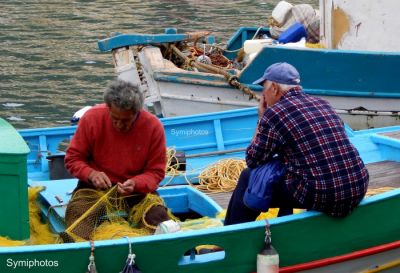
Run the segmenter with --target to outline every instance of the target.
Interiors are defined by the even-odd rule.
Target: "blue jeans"
[[[228,225],[254,221],[262,211],[257,211],[249,208],[245,205],[243,201],[243,197],[248,186],[251,169],[247,168],[242,171],[238,183],[231,197],[228,207],[224,224]],[[287,189],[284,182],[274,183],[272,194],[272,199],[270,204],[270,208],[279,208],[278,218],[280,216],[288,215],[293,213],[293,208],[305,208],[303,205],[293,198],[293,197]]]

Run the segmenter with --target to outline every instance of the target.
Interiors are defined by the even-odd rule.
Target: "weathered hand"
[[[265,97],[263,94],[262,97],[260,99],[258,109],[258,117],[261,118],[261,117],[264,113],[267,107],[267,103],[266,102]]]
[[[95,171],[95,170],[90,173],[88,178],[89,180],[96,189],[107,189],[111,187],[112,185],[112,184],[108,176],[103,172]]]
[[[132,194],[135,188],[135,181],[131,179],[129,179],[122,183],[118,182],[118,186],[117,188],[118,192],[122,195],[127,195]]]

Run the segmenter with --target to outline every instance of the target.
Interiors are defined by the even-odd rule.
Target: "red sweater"
[[[164,130],[162,125],[158,118],[146,111],[142,110],[129,132],[123,133],[119,132],[113,127],[108,108],[105,104],[101,104],[94,107],[85,113],[80,120],[75,134],[67,150],[65,160],[66,167],[72,175],[79,179],[87,182],[89,174],[93,170],[101,171],[107,174],[112,183],[123,182],[129,179],[133,179],[136,183],[135,188],[135,192],[145,193],[154,192],[165,175],[166,157],[166,146]]]

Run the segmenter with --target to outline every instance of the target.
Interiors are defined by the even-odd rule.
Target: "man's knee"
[[[149,209],[146,213],[143,220],[144,220],[146,226],[151,226],[155,227],[162,222],[169,220],[170,218],[168,215],[167,208],[163,206],[159,205],[156,205]]]

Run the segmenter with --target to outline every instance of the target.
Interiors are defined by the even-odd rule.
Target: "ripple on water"
[[[7,118],[8,120],[13,121],[23,121],[26,120],[20,117],[15,116],[11,116]]]
[[[19,103],[6,103],[2,104],[3,106],[8,107],[13,107],[11,108],[20,107],[24,105],[25,104]]]
[[[266,25],[268,15],[280,0],[237,0],[233,1],[195,0],[144,1],[140,0],[99,0],[95,1],[79,0],[69,1],[25,0],[23,5],[18,1],[1,1],[1,11],[6,17],[0,16],[0,88],[0,117],[8,118],[11,123],[18,128],[59,126],[68,122],[70,118],[79,108],[101,102],[103,90],[115,76],[111,53],[99,53],[96,41],[110,36],[111,33],[163,33],[166,27],[176,27],[180,33],[191,31],[211,31],[216,38],[217,43],[225,43],[238,27]],[[292,4],[307,3],[317,7],[319,0],[290,0]]]

